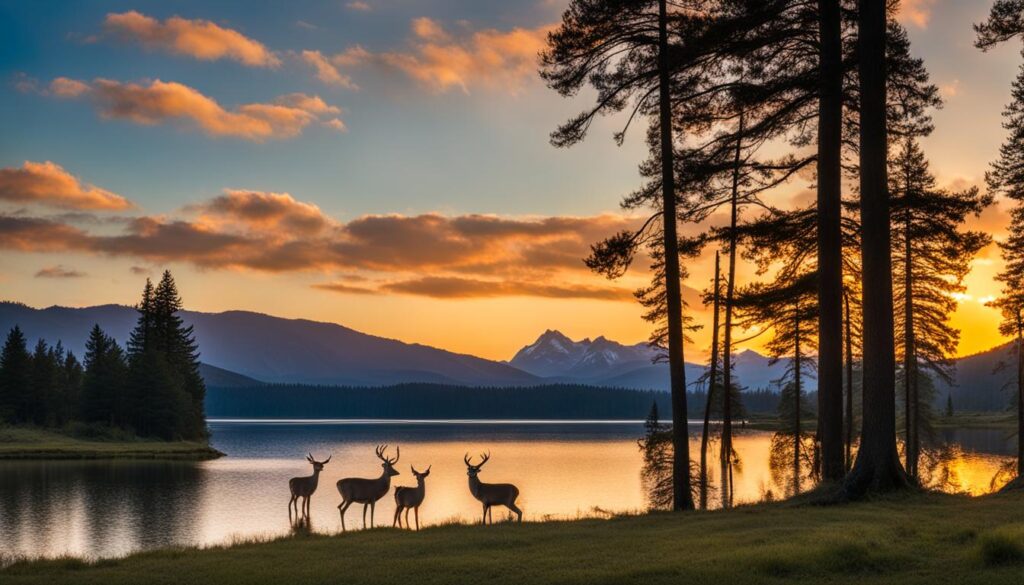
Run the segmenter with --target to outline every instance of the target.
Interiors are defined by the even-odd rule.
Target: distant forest
[[[475,419],[644,420],[650,412],[652,403],[656,403],[660,412],[671,413],[670,394],[666,392],[560,384],[530,387],[472,387],[436,384],[411,383],[384,387],[354,387],[281,384],[240,387],[209,387],[206,396],[206,411],[212,417],[265,418],[427,419]],[[768,391],[742,393],[742,406],[749,413],[776,413],[780,395]],[[689,417],[703,417],[706,392],[694,391],[687,395]]]

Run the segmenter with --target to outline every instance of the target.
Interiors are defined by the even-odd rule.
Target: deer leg
[[[487,513],[488,506],[485,504],[482,505],[483,515],[482,524],[486,525]]]
[[[369,505],[364,503],[363,506],[364,506],[363,511],[363,526],[365,530],[366,528],[366,513]]]
[[[402,509],[401,506],[396,505],[396,508],[393,521],[393,527],[397,526],[401,529],[400,514]]]
[[[351,503],[350,501],[344,501],[338,506],[343,530],[344,532],[346,529],[344,518],[346,512]]]
[[[293,505],[296,499],[296,495],[292,495],[290,498],[288,506],[289,519],[291,522],[293,510]]]
[[[507,507],[517,515],[518,521],[520,524],[522,521],[522,513],[521,509],[517,507],[514,503],[510,503]]]
[[[411,525],[409,523],[409,519],[408,517],[410,512],[410,508],[405,508],[405,525],[407,529],[411,529]]]
[[[419,532],[420,528],[418,517],[418,505],[414,510],[416,529]],[[408,526],[408,519],[406,522]]]
[[[374,526],[375,505],[375,501],[370,503],[370,514],[371,528],[375,527]]]
[[[492,526],[493,524],[493,506],[489,506],[488,509],[488,516],[489,522]]]

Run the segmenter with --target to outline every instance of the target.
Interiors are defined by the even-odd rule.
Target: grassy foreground
[[[8,585],[80,583],[215,584],[294,584],[359,583],[473,584],[566,583],[582,584],[661,583],[713,584],[780,583],[1019,584],[1024,573],[1024,494],[1007,494],[974,499],[942,495],[905,495],[866,503],[829,507],[776,504],[752,506],[725,512],[666,514],[568,522],[509,524],[488,527],[452,525],[426,529],[417,534],[387,528],[336,536],[297,536],[274,541],[214,548],[158,551],[92,563],[72,559],[17,562],[0,571],[0,580]]]
[[[110,438],[90,439],[76,437],[36,428],[6,427],[0,429],[0,459],[106,459],[110,458],[157,459],[180,459],[199,460],[216,458],[223,454],[203,443],[182,441],[170,442],[123,438],[119,440]]]

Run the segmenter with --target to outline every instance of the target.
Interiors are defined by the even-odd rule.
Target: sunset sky
[[[588,104],[589,94],[566,100],[545,87],[536,74],[536,54],[566,4],[562,1],[298,0],[277,3],[175,2],[0,2],[0,121],[0,298],[36,306],[135,303],[146,276],[171,268],[189,309],[208,311],[239,309],[336,322],[365,332],[503,360],[550,327],[576,338],[603,335],[624,342],[644,341],[649,330],[630,292],[648,279],[643,269],[615,283],[589,273],[581,261],[592,243],[636,222],[619,211],[618,201],[640,182],[636,166],[645,156],[641,130],[617,148],[611,137],[621,120],[601,120],[583,145],[558,150],[547,143],[550,131]],[[974,48],[971,25],[987,15],[989,0],[914,0],[900,15],[947,104],[934,114],[936,132],[923,143],[941,186],[980,185],[1004,135],[999,117],[1022,57],[1013,43],[985,54]],[[997,345],[997,314],[983,303],[997,293],[998,249],[990,245],[975,262],[955,324],[963,330],[962,355]],[[1001,239],[1009,219],[1001,201],[973,223]],[[801,177],[773,196],[781,207],[808,200],[810,180]],[[690,266],[689,300],[711,279],[711,251]],[[687,359],[696,359],[708,349],[707,332],[698,334]],[[699,322],[707,321],[703,307],[692,306]]]

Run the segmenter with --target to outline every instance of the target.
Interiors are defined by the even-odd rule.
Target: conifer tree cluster
[[[199,371],[198,348],[191,326],[185,326],[179,314],[183,304],[169,270],[155,287],[147,280],[138,309],[139,317],[125,350],[96,324],[90,332],[82,364],[58,342],[52,347],[40,339],[33,352],[29,352],[24,334],[17,325],[9,332],[0,357],[0,422],[59,428],[76,421],[126,430],[139,436],[173,440],[203,440],[206,436],[204,405],[205,385]]]

